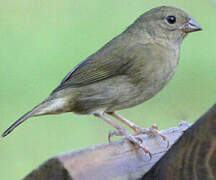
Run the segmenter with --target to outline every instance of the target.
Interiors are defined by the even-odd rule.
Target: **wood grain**
[[[152,154],[152,159],[146,154],[142,151],[138,149],[128,141],[124,139],[108,144],[97,145],[92,147],[71,152],[61,154],[54,157],[50,159],[26,176],[23,180],[91,180],[131,180],[139,178],[153,166],[161,157],[167,150],[167,143],[163,142],[160,137],[152,135],[141,135],[140,138],[142,138],[146,148],[148,148]],[[182,134],[189,126],[187,123],[183,122],[177,127],[172,128],[161,131],[164,135],[166,135],[171,146]]]

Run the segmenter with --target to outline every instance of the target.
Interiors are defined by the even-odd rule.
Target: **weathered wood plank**
[[[28,175],[22,180],[91,180],[131,180],[139,178],[153,166],[161,157],[167,150],[167,144],[162,141],[160,137],[152,135],[141,135],[139,136],[143,141],[144,145],[149,149],[152,155],[152,159],[146,154],[141,150],[138,149],[128,141],[124,139],[108,144],[98,145],[88,148],[71,152],[61,154],[54,157],[50,159],[43,164]],[[176,141],[189,126],[187,123],[183,122],[178,125],[180,126],[160,131],[167,136],[170,146]]]

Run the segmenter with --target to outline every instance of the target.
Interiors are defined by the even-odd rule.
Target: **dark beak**
[[[192,18],[189,18],[189,21],[183,26],[182,30],[186,33],[188,33],[202,30],[201,26],[199,25],[197,21]]]

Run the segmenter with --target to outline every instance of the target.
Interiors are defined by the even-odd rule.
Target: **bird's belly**
[[[142,103],[148,100],[154,96],[161,90],[165,87],[165,86],[172,78],[175,73],[176,68],[171,68],[173,69],[166,69],[165,72],[159,72],[161,71],[155,72],[151,75],[148,76],[148,79],[144,79],[142,80],[137,84],[133,87],[129,89],[127,93],[123,93],[122,97],[125,97],[123,98],[119,98],[114,105],[108,108],[107,111],[114,111],[132,107]],[[121,94],[121,92],[118,93]]]
[[[101,109],[106,112],[110,112],[127,108],[140,104],[146,101],[152,97],[160,91],[167,83],[173,76],[175,71],[168,71],[164,72],[154,72],[154,74],[149,74],[148,79],[144,79],[140,81],[140,82],[136,84],[132,83],[130,78],[126,76],[120,76],[107,79],[103,81],[98,82],[95,84],[88,85],[84,87],[78,88],[72,88],[73,100],[72,98],[73,104],[72,111],[76,113],[83,114],[90,114],[96,112]]]

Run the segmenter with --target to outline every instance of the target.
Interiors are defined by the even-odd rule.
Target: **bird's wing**
[[[64,78],[60,84],[53,92],[55,92],[68,87],[74,88],[83,86],[97,82],[115,75],[119,75],[124,74],[124,72],[128,67],[131,63],[129,62],[133,61],[133,57],[128,57],[124,55],[126,53],[119,51],[122,53],[109,53],[109,51],[103,52],[99,51],[88,58],[79,64],[68,73]]]

